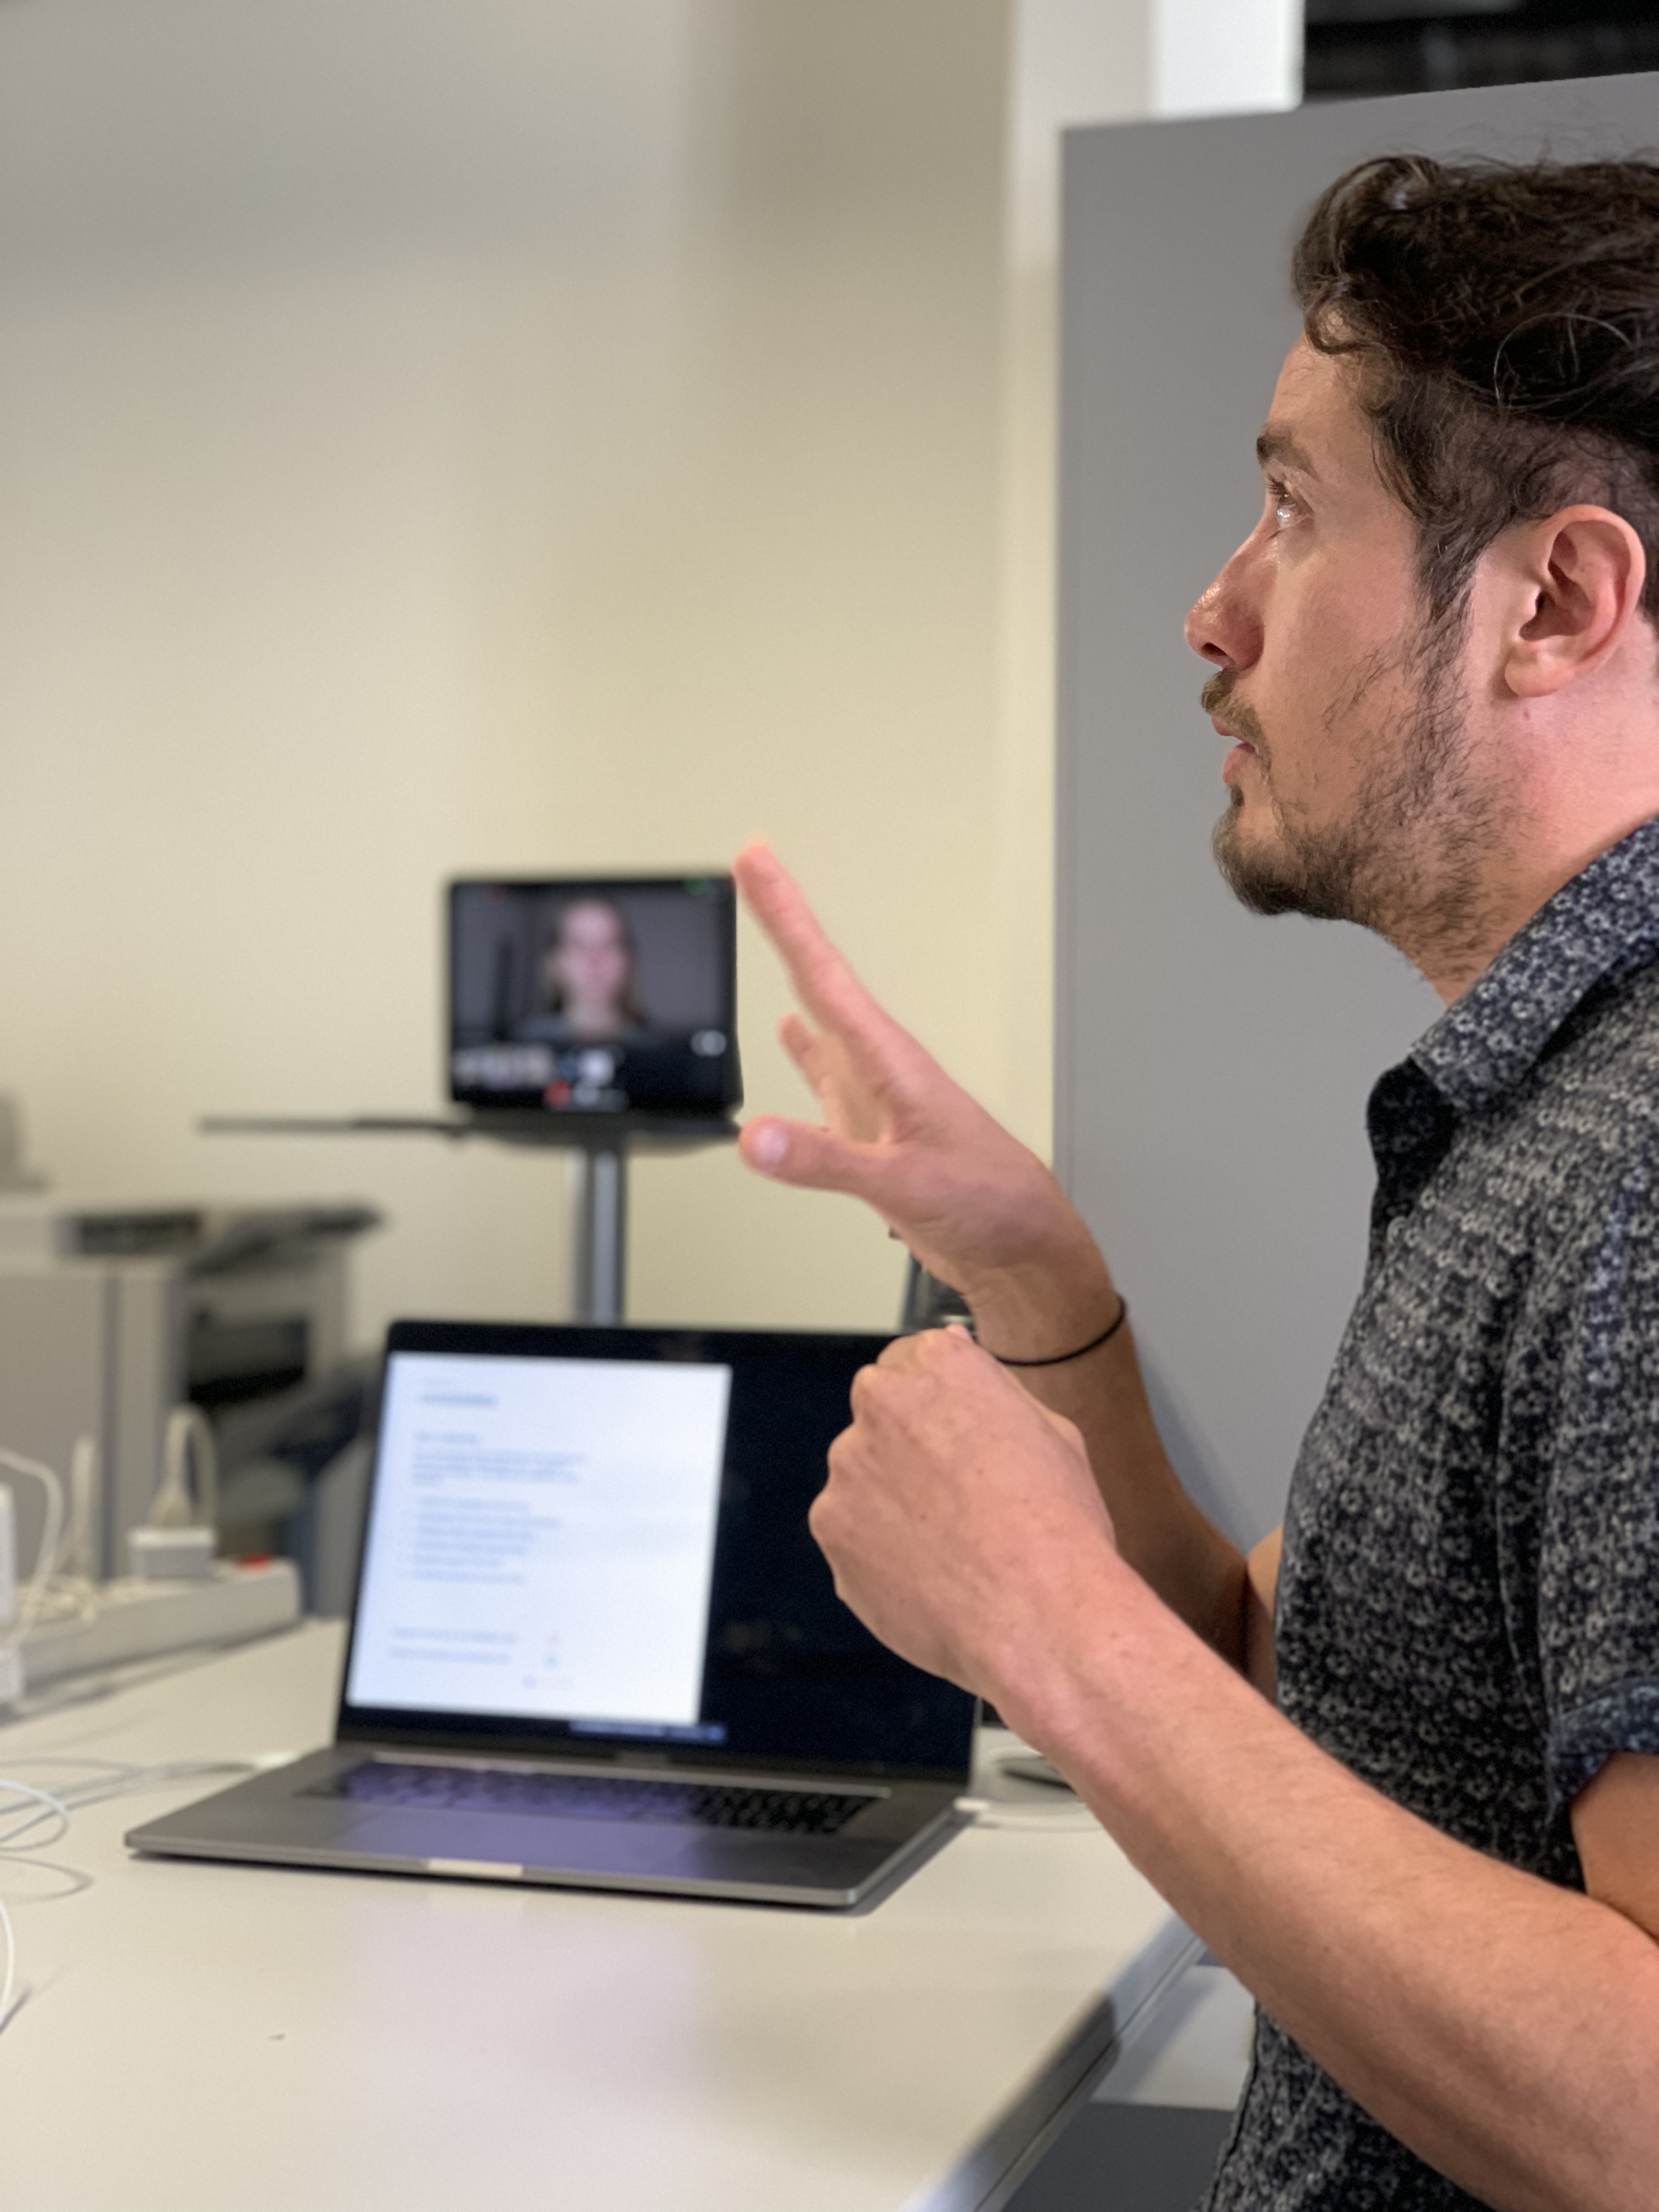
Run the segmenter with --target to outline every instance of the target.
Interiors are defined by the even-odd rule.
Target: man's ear
[[[1549,696],[1607,664],[1629,637],[1632,625],[1640,620],[1648,561],[1641,540],[1627,520],[1606,507],[1587,505],[1567,507],[1540,521],[1517,526],[1505,535],[1499,555],[1510,589],[1504,594],[1514,611],[1501,672],[1508,690],[1518,699]]]

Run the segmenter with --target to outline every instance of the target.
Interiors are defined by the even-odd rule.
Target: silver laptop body
[[[842,1605],[805,1522],[857,1368],[877,1356],[883,1339],[840,1334],[400,1322],[391,1331],[354,1613],[333,1746],[131,1832],[135,1850],[174,1856],[847,1907],[867,1898],[948,1834],[969,1770],[973,1700],[885,1651]]]

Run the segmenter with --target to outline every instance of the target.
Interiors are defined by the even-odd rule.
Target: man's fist
[[[1042,1408],[960,1328],[901,1338],[854,1381],[852,1424],[830,1448],[829,1482],[812,1508],[811,1528],[831,1565],[839,1594],[878,1637],[915,1663],[989,1698],[1003,1708],[1042,1661],[1057,1611],[1099,1600],[1102,1561],[1114,1566],[1112,1528],[1076,1427]]]

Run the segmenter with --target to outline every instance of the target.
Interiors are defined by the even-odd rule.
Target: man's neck
[[[1623,808],[1595,823],[1561,823],[1553,838],[1518,840],[1515,851],[1495,856],[1474,896],[1464,902],[1457,915],[1443,917],[1439,928],[1431,906],[1383,932],[1416,966],[1448,1006],[1466,993],[1524,924],[1592,861],[1659,811],[1659,787],[1629,799]]]

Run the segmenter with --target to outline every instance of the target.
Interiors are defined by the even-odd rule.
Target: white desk
[[[1104,1836],[1064,1813],[1048,1828],[976,1828],[955,1838],[914,1877],[864,1916],[136,1859],[118,1840],[137,1821],[214,1785],[202,1782],[85,1809],[48,1857],[94,1876],[89,1891],[47,1900],[45,1878],[0,1859],[30,1998],[0,2036],[0,2195],[21,2212],[489,2212],[494,2205],[589,2212],[893,2212],[904,2204],[952,2212],[984,2202],[1018,2149],[1193,1948],[1185,1930]],[[0,1773],[47,1752],[147,1762],[306,1750],[331,1735],[339,1632],[313,1624],[167,1679],[0,1729]]]

